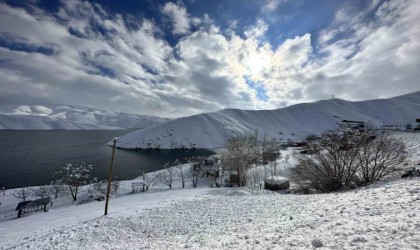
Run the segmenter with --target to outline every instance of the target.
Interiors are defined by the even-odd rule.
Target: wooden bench
[[[19,211],[18,212],[17,218],[20,218],[22,214],[43,210],[44,212],[48,212],[49,208],[49,206],[52,206],[51,197],[46,197],[48,198],[44,198],[28,201],[19,202],[15,210],[15,211]]]

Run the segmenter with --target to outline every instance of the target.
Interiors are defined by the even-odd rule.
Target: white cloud
[[[420,18],[417,14],[420,10],[420,5],[418,1],[388,1],[378,6],[376,1],[369,8],[362,12],[356,13],[349,11],[340,11],[331,27],[322,32],[323,35],[328,34],[329,39],[323,37],[321,50],[329,55],[323,59],[323,64],[314,72],[323,76],[321,80],[313,81],[307,92],[308,96],[310,91],[314,99],[334,93],[338,97],[355,100],[393,96],[419,90],[418,83],[419,75],[415,68],[420,68],[420,27],[416,24],[420,22]],[[372,14],[375,18],[369,22],[365,20]],[[326,41],[335,38],[335,43],[330,44]],[[336,38],[342,35],[341,39]],[[343,18],[345,16],[352,18]]]
[[[186,34],[190,32],[190,23],[189,16],[187,12],[186,8],[179,4],[175,4],[171,2],[168,2],[163,6],[162,11],[163,14],[170,18],[171,21],[173,26],[173,31],[171,32],[175,35],[181,35]],[[198,18],[193,18],[192,21],[194,25],[198,25],[200,21]]]
[[[262,7],[262,12],[266,13],[270,13],[276,10],[282,2],[287,2],[284,0],[267,0],[266,4]]]
[[[276,108],[304,101],[311,101],[330,97],[333,92],[335,96],[356,100],[397,95],[418,90],[420,59],[420,28],[417,24],[419,20],[420,4],[416,1],[373,2],[365,11],[355,13],[346,8],[340,10],[332,24],[320,32],[319,40],[313,41],[313,35],[306,33],[284,40],[279,46],[273,46],[264,37],[270,30],[262,18],[243,30],[245,36],[240,36],[238,21],[233,21],[226,35],[207,14],[201,19],[190,17],[185,8],[178,4],[169,3],[162,7],[163,13],[171,18],[175,34],[183,35],[172,48],[163,38],[163,31],[151,20],[134,18],[118,14],[110,15],[98,5],[80,1],[66,1],[56,14],[48,14],[39,9],[30,12],[4,4],[0,4],[0,35],[12,44],[18,43],[33,50],[21,51],[0,47],[0,90],[4,93],[27,96],[37,100],[41,98],[51,102],[90,106],[121,111],[168,116],[179,116],[220,109],[228,105],[234,108],[254,109],[259,108]],[[245,77],[259,84],[270,100],[260,100],[253,88],[246,83]],[[41,48],[49,48],[52,53],[43,53]],[[190,25],[198,27],[192,30]]]
[[[249,38],[259,39],[264,36],[265,33],[268,29],[268,25],[261,19],[257,19],[256,24],[249,27],[244,31],[244,35]]]

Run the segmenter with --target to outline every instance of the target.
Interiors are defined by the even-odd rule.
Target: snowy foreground
[[[300,195],[271,192],[251,187],[241,188],[207,188],[204,179],[199,188],[191,188],[191,179],[186,180],[187,188],[181,189],[179,177],[174,180],[174,188],[170,190],[159,185],[144,193],[129,194],[131,181],[123,181],[117,196],[110,200],[110,212],[108,216],[103,216],[104,202],[96,202],[80,205],[73,205],[67,196],[55,201],[49,212],[31,213],[19,219],[13,219],[16,215],[14,208],[18,201],[10,195],[0,196],[0,249],[179,249],[183,248],[202,249],[311,249],[321,245],[325,249],[420,249],[420,177],[401,180],[397,174],[390,180],[376,183],[370,186],[349,191],[325,194]],[[410,158],[410,166],[417,165],[420,160],[420,134],[408,133],[398,133],[394,135],[405,141]],[[282,151],[283,157],[276,163],[281,174],[287,176],[288,169],[293,163],[293,150]]]
[[[319,240],[326,249],[420,249],[420,178],[414,178],[409,180],[399,180],[386,183],[379,183],[368,187],[347,192],[316,195],[279,194],[267,191],[247,188],[196,189],[174,190],[157,193],[141,193],[114,199],[111,203],[111,214],[106,217],[101,216],[104,202],[100,202],[44,213],[40,213],[20,219],[0,224],[1,243],[4,249],[133,249],[151,248],[155,249],[196,248],[204,249],[217,248],[227,248],[250,249],[258,248],[289,249],[302,249],[313,248],[312,241]],[[57,219],[70,223],[81,222],[76,224],[62,227],[52,227]]]

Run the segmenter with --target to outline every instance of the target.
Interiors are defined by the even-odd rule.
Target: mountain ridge
[[[130,114],[121,112],[113,112],[72,105],[4,105],[0,107],[0,129],[21,130],[84,130],[107,129],[115,129],[136,128],[140,129],[168,121],[169,119],[156,116]]]
[[[405,124],[410,123],[414,125],[416,118],[420,118],[420,91],[412,93],[387,99],[378,99],[354,102],[338,99],[321,100],[316,102],[298,104],[283,108],[271,110],[251,110],[229,109],[220,110],[215,112],[205,113],[179,118],[122,136],[117,143],[117,147],[130,149],[141,148],[159,148],[163,149],[182,148],[221,148],[230,135],[252,133],[257,130],[261,135],[266,134],[270,138],[280,141],[293,140],[301,140],[310,134],[318,134],[330,129],[338,128],[338,123],[343,120],[349,120],[362,121],[377,126],[384,124]]]

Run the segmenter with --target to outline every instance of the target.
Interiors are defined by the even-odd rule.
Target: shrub
[[[368,184],[379,180],[395,171],[397,167],[401,165],[406,161],[407,153],[405,150],[405,144],[401,141],[391,137],[386,134],[374,138],[367,130],[359,137],[358,163],[359,167],[357,173],[354,177],[355,184],[359,186]]]
[[[402,142],[385,135],[377,136],[371,131],[338,130],[340,131],[333,131],[322,136],[319,142],[313,142],[309,143],[309,147],[313,154],[309,155],[297,156],[298,164],[291,171],[291,179],[303,190],[313,190],[319,192],[329,192],[338,190],[344,188],[353,188],[367,184],[379,180],[393,172],[396,167],[404,162],[406,158],[405,146]]]

